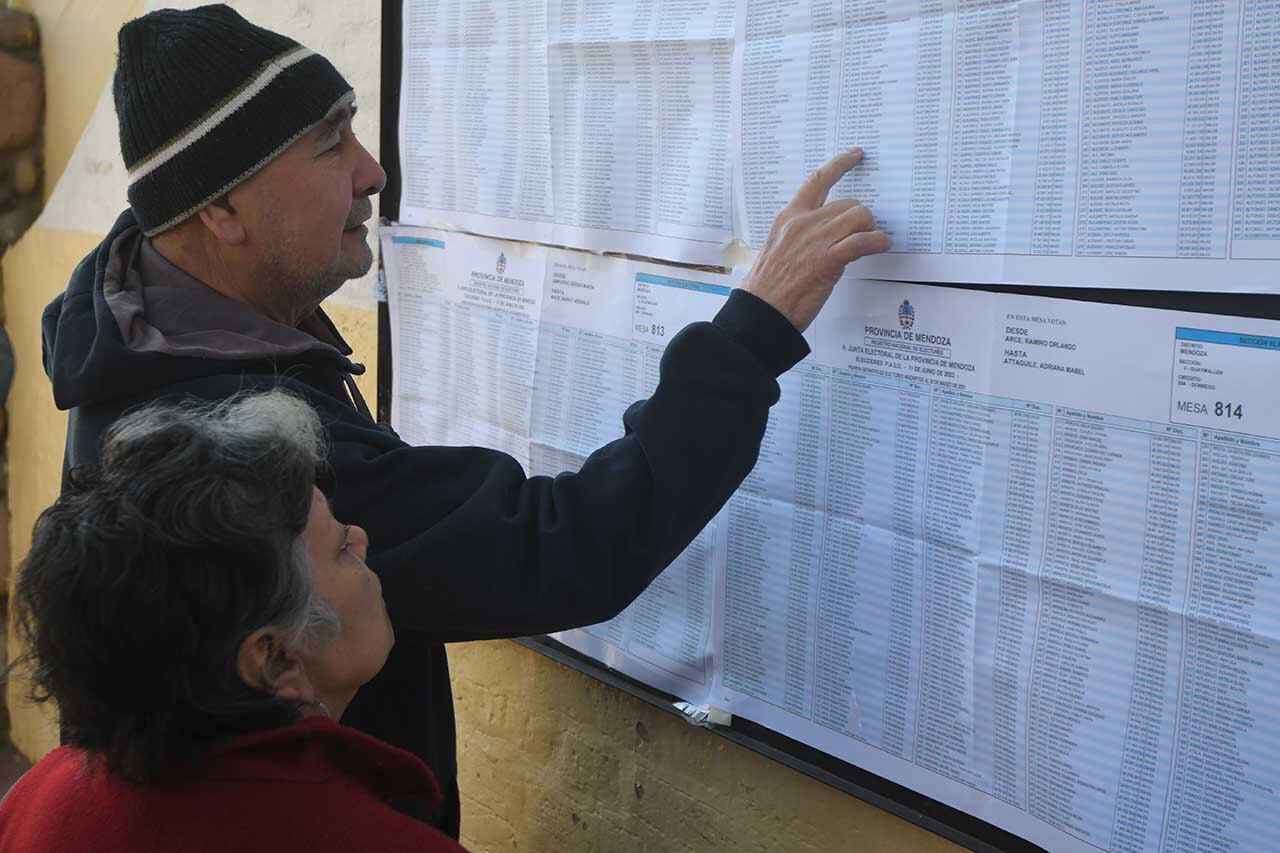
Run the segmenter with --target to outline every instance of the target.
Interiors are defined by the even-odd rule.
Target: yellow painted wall
[[[39,316],[45,304],[64,288],[71,269],[101,237],[42,228],[37,224],[3,256],[5,327],[15,350],[16,374],[7,404],[10,519],[9,547],[12,566],[16,566],[30,545],[30,532],[37,514],[57,496],[66,416],[55,409],[40,363]],[[45,160],[46,168],[45,191],[46,199],[65,168],[114,61],[114,40],[103,37],[144,4],[140,2],[56,3],[20,2],[7,5],[34,13],[40,23],[46,76]],[[6,687],[12,739],[19,750],[34,760],[57,745],[57,731],[50,716],[20,699],[25,684],[16,677]],[[21,652],[10,637],[8,651],[12,658]]]
[[[548,659],[513,643],[468,643],[450,647],[458,719],[464,843],[477,851],[544,851],[561,850],[702,853],[706,851],[794,851],[801,853],[833,851],[957,851],[952,843]]]
[[[464,843],[475,851],[561,850],[608,851],[945,851],[959,848],[899,819],[695,727],[511,642],[461,644],[450,649],[457,712]],[[44,305],[62,290],[72,268],[102,235],[75,217],[83,205],[72,195],[33,228],[3,259],[4,318],[18,357],[18,372],[8,405],[11,521],[10,552],[16,563],[28,546],[35,515],[56,497],[66,417],[55,410],[40,364],[38,317]],[[145,0],[17,0],[9,5],[35,12],[42,27],[49,89],[46,146],[48,192],[66,171],[74,181],[58,191],[93,193],[92,177],[110,169],[109,132],[94,146],[81,141],[114,63],[114,33],[123,21],[145,10]],[[236,2],[253,20],[282,29],[330,56],[352,79],[366,104],[376,104],[377,2],[362,0],[372,11],[362,32],[313,10],[330,8],[319,0]],[[370,371],[361,381],[362,391],[373,401],[377,318],[364,290],[357,289],[328,308]],[[14,743],[34,760],[57,744],[52,720],[22,702],[18,683],[7,689]],[[361,113],[365,143],[376,143],[376,108]]]

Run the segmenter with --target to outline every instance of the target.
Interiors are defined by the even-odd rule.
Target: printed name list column
[[[1238,3],[1194,2],[1183,4],[1132,3],[1125,0],[1087,3],[1085,18],[1079,197],[1075,248],[1078,255],[1150,257],[1226,257],[1227,201],[1231,166],[1231,118],[1235,81],[1235,40]],[[1178,168],[1178,181],[1170,180],[1170,167]]]
[[[842,151],[857,146],[868,152],[863,165],[843,180],[836,194],[855,197],[874,210],[879,227],[894,239],[893,251],[933,253],[941,252],[945,167],[944,157],[946,130],[950,121],[950,100],[944,96],[944,70],[950,67],[951,47],[949,24],[941,0],[908,3],[886,1],[845,3],[837,145]]]
[[[1232,257],[1280,259],[1280,198],[1276,195],[1280,182],[1280,154],[1275,141],[1280,138],[1280,0],[1247,0],[1244,4],[1238,105],[1234,207],[1232,219]]]
[[[954,45],[949,179],[947,187],[945,248],[948,253],[1003,254],[1012,185],[1012,161],[1021,144],[1015,121],[1019,39],[1019,4],[974,2],[960,2],[956,20]]]
[[[919,665],[921,498],[924,486],[929,397],[925,386],[892,379],[873,379],[839,368],[832,375],[830,411],[832,423],[840,425],[830,434],[824,506],[826,511],[816,621],[814,721],[901,757],[909,758],[915,737],[916,669]]]
[[[398,369],[393,374],[395,401],[392,412],[392,425],[407,443],[418,445],[446,443],[452,415],[449,408],[453,372],[452,349],[452,309],[447,295],[448,265],[443,231],[434,237],[384,232],[382,241],[388,274],[399,285],[388,295],[398,321],[392,337]]]
[[[556,0],[548,5],[550,97],[556,230],[557,243],[683,260],[719,261],[719,246],[732,236],[729,159],[734,4],[728,0],[639,0],[626,6],[590,0]]]
[[[772,410],[757,465],[730,502],[727,514],[728,544],[724,600],[723,677],[725,686],[810,719],[813,678],[811,626],[817,593],[817,563],[821,553],[823,521],[819,506],[825,487],[825,460],[828,437],[830,369],[804,362],[781,378],[782,397]]]
[[[404,165],[403,221],[427,226],[443,220],[479,231],[529,239],[547,239],[551,214],[551,163],[544,3],[531,0],[414,0],[405,4],[405,69],[401,100],[400,146]]]
[[[1182,633],[1163,616],[1134,605],[1136,599],[1157,608],[1178,607],[1185,577],[1194,475],[1194,439],[1159,424],[1059,407],[1056,412],[1040,608],[1037,618],[1028,713],[1028,811],[1045,822],[1101,849],[1109,849],[1113,834],[1138,843],[1159,819],[1161,803],[1151,801],[1167,774],[1174,720],[1172,710]]]
[[[1016,721],[1025,718],[1025,677],[1030,657],[1031,618],[1036,600],[1025,575],[1042,546],[1044,534],[1044,479],[1049,457],[1049,416],[1042,406],[942,389],[934,392],[929,441],[929,470],[925,510],[925,554],[923,647],[916,763],[1019,805],[1023,803],[1025,734]]]
[[[801,182],[831,156],[836,146],[834,117],[838,108],[838,69],[840,45],[839,4],[836,0],[817,0],[807,4],[781,0],[761,0],[739,4],[740,29],[746,36],[737,49],[741,55],[741,114],[737,136],[741,145],[738,202],[749,244],[761,247],[777,212],[786,205]]]
[[[1208,431],[1201,443],[1191,576],[1176,751],[1163,847],[1167,850],[1198,849],[1267,849],[1275,846],[1275,812],[1280,806],[1280,719],[1274,713],[1280,694],[1280,580],[1280,442]]]

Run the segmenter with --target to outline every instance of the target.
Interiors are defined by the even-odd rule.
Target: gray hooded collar
[[[225,361],[245,361],[269,358],[288,358],[315,351],[345,356],[352,352],[319,309],[296,328],[281,324],[210,288],[163,257],[136,226],[125,230],[112,242],[103,280],[103,294],[128,350]]]

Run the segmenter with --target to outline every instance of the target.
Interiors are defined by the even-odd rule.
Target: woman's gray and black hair
[[[276,626],[292,642],[304,644],[336,627],[336,615],[315,593],[301,534],[308,519],[314,484],[325,463],[325,437],[314,411],[299,398],[280,390],[239,396],[217,404],[154,404],[122,417],[106,434],[100,466],[70,471],[62,497],[36,521],[32,547],[16,586],[15,607],[19,629],[30,648],[32,695],[37,701],[56,700],[67,741],[105,756],[111,770],[136,781],[150,781],[198,758],[216,743],[244,732],[279,727],[300,718],[298,705],[276,699],[264,685],[245,685],[235,667],[242,640],[261,627]]]

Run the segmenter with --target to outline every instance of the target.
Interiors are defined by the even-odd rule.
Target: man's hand
[[[831,159],[806,180],[792,200],[777,217],[752,269],[743,282],[743,289],[764,300],[785,316],[798,330],[805,331],[827,300],[847,264],[861,257],[886,251],[891,246],[888,236],[877,230],[870,210],[851,198],[826,202],[828,194],[842,176],[862,160],[862,150],[856,149]]]

